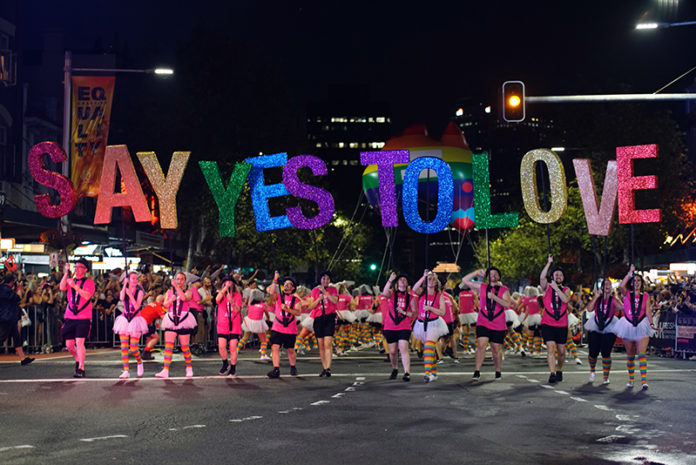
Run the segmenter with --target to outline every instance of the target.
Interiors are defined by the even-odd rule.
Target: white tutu
[[[265,333],[268,329],[267,323],[263,319],[259,320],[253,320],[248,317],[244,317],[242,325],[242,330],[245,332],[250,332],[258,334],[261,333]]]
[[[424,343],[429,340],[432,341],[436,341],[441,337],[450,334],[447,325],[442,317],[438,317],[437,320],[429,321],[426,334],[424,330],[424,322],[416,320],[413,329],[413,335]]]
[[[314,332],[313,326],[314,324],[314,318],[308,316],[302,320],[301,323],[302,327],[306,328],[312,332]]]
[[[476,323],[477,319],[477,313],[473,312],[471,313],[460,313],[459,316],[459,320],[462,325],[473,325]]]
[[[522,324],[528,328],[541,325],[541,315],[539,314],[532,314],[527,316]]]
[[[149,329],[146,320],[140,315],[136,316],[129,322],[125,316],[121,314],[114,320],[113,331],[117,334],[126,334],[134,336],[137,336],[148,333]]]
[[[370,316],[370,312],[367,310],[355,310],[354,313],[357,321],[361,320],[365,320]]]
[[[305,319],[309,318],[309,313],[301,313],[300,315],[296,317],[298,323],[302,323]]]
[[[638,341],[646,337],[650,337],[655,334],[655,330],[651,328],[649,319],[646,316],[636,327],[624,317],[623,317],[616,323],[614,332],[617,336],[625,340],[634,341]]]
[[[580,321],[577,316],[576,316],[572,313],[569,312],[568,315],[568,326],[571,327],[578,323]]]
[[[596,323],[595,318],[595,312],[587,312],[586,315],[587,319],[584,326],[587,331],[591,331],[603,334],[611,333],[615,333],[618,320],[615,316],[606,324],[603,330],[600,330]]]
[[[383,324],[383,316],[381,312],[376,312],[371,314],[367,317],[367,321],[368,323]]]
[[[177,326],[170,318],[170,314],[168,313],[163,317],[161,327],[165,330],[171,330],[173,331],[183,329],[191,329],[197,326],[197,321],[195,317],[191,312],[187,312]]]
[[[355,322],[356,318],[353,312],[349,310],[341,310],[337,312],[337,313],[343,321],[348,322],[346,323],[351,323]]]
[[[520,325],[519,318],[518,314],[513,310],[511,309],[506,309],[505,311],[506,323],[512,323],[512,327],[514,328]]]

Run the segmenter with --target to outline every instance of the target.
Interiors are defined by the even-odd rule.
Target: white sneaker
[[[438,377],[436,374],[432,374],[432,372],[429,376],[429,382],[437,381]]]
[[[186,367],[186,375],[184,375],[188,378],[192,378],[193,376],[193,371],[192,367]]]
[[[169,378],[169,370],[165,369],[163,369],[155,375],[155,377],[164,379]]]
[[[626,385],[627,388],[632,388],[634,385],[634,383],[632,382],[627,382]]]
[[[119,375],[119,379],[127,379],[131,376],[130,375],[128,370],[123,370],[120,376]]]
[[[575,358],[575,363],[578,365],[582,365],[582,362],[580,358]]]
[[[649,388],[647,383],[643,383],[642,386],[642,390],[645,391],[649,389],[647,388]]]
[[[266,354],[262,354],[260,358],[261,361],[270,361],[271,359]]]
[[[591,372],[589,375],[589,381],[592,382],[595,380],[595,372]]]
[[[142,362],[137,364],[137,375],[138,377],[142,377],[144,373],[144,368]]]
[[[602,384],[605,385],[606,385],[610,384],[610,380],[609,379],[605,379]]]

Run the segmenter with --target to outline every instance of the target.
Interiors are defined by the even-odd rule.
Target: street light
[[[676,22],[672,23],[666,22],[641,22],[636,24],[635,29],[638,30],[647,30],[662,29],[674,27],[687,26],[691,26],[696,25],[696,21],[687,21],[685,22]]]

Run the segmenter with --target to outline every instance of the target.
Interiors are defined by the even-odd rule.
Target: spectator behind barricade
[[[19,356],[22,366],[31,363],[34,359],[24,355],[22,348],[22,342],[19,333],[19,320],[21,315],[20,302],[20,298],[16,291],[16,275],[12,273],[6,273],[0,286],[0,343],[4,342],[6,339],[11,338],[17,355]]]

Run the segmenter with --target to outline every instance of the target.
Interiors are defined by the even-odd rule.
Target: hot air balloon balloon
[[[462,132],[454,123],[450,122],[446,128],[440,141],[436,141],[429,137],[425,126],[421,124],[411,125],[400,135],[388,140],[382,150],[409,150],[411,160],[425,156],[441,158],[448,164],[452,172],[454,187],[453,207],[450,225],[463,234],[471,230],[474,226],[472,154]],[[370,204],[378,209],[380,205],[377,165],[368,165],[364,171],[362,177],[363,189]],[[423,200],[430,198],[433,205],[437,202],[438,180],[434,175],[429,179],[425,169],[420,175],[419,184],[419,199]],[[406,164],[397,164],[394,168],[397,199],[401,199],[401,191]]]

